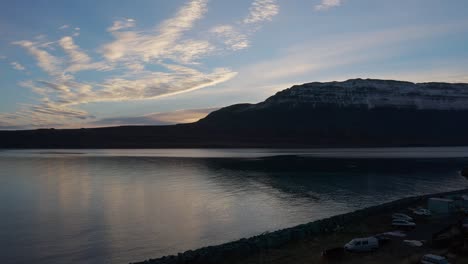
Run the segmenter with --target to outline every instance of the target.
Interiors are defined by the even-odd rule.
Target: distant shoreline
[[[131,156],[187,158],[252,158],[273,159],[283,157],[301,159],[365,159],[369,160],[390,159],[468,159],[468,146],[458,146],[450,147],[444,146],[442,147],[413,147],[359,148],[251,148],[180,148],[176,149],[172,148],[138,149],[0,149],[4,153],[1,155],[15,155],[23,153],[29,155],[81,155],[85,156],[89,155],[94,156]]]

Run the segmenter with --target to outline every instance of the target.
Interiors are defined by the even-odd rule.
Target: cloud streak
[[[204,108],[202,109],[187,109],[168,112],[153,113],[141,116],[133,117],[119,117],[105,118],[101,119],[88,123],[83,124],[80,126],[89,127],[117,126],[128,125],[167,125],[185,123],[190,123],[195,122],[205,117],[210,113],[218,109],[219,108]]]
[[[114,21],[113,25],[107,29],[107,31],[112,32],[133,27],[136,25],[135,22],[135,20],[130,18],[126,18],[126,19]]]
[[[243,23],[247,24],[251,24],[256,23],[267,21],[271,21],[273,17],[277,15],[279,12],[279,8],[275,0],[255,0],[252,4],[248,11],[250,11],[248,15],[243,21]]]
[[[55,75],[59,70],[60,65],[61,61],[46,51],[40,48],[35,42],[27,41],[18,41],[13,43],[14,45],[18,45],[24,48],[37,60],[37,64],[39,68],[40,68],[45,72],[50,75]]]
[[[342,4],[343,0],[321,0],[321,3],[315,6],[314,9],[317,11],[323,11],[328,10],[332,8],[340,6]]]
[[[22,65],[19,63],[15,61],[16,62],[11,62],[10,64],[15,70],[22,71],[26,70],[26,68]]]
[[[464,31],[468,23],[462,22],[433,25],[420,25],[367,32],[356,32],[345,34],[330,35],[319,40],[295,45],[284,50],[282,54],[274,58],[252,64],[243,68],[238,74],[244,78],[233,81],[233,85],[241,87],[256,87],[273,85],[279,81],[295,83],[303,81],[308,81],[314,76],[321,78],[332,69],[336,70],[343,66],[360,65],[380,61],[403,54],[408,51],[406,43],[443,36],[444,34]],[[463,80],[460,76],[454,76],[445,79],[456,81]],[[363,77],[368,77],[372,72],[366,72]],[[347,78],[356,78],[356,74],[347,76]],[[428,78],[428,80],[444,80],[443,78],[436,79]],[[346,71],[350,73],[349,67]]]
[[[221,40],[227,48],[229,50],[235,51],[244,49],[250,46],[249,37],[261,28],[262,23],[272,20],[274,16],[278,15],[279,11],[279,7],[275,0],[254,0],[249,8],[249,12],[245,18],[232,25],[226,24],[213,27],[210,32],[216,36],[221,38]]]
[[[234,27],[230,25],[221,25],[213,28],[212,28],[211,32],[220,37],[225,45],[230,49],[235,51],[238,50],[244,49],[248,47],[250,43],[246,34],[240,32]]]
[[[152,30],[146,31],[112,31],[115,40],[103,46],[102,49],[103,56],[109,61],[141,61],[146,62],[169,59],[182,63],[189,63],[213,49],[207,41],[203,41],[190,39],[181,40],[182,34],[192,28],[195,22],[201,19],[206,11],[207,0],[194,0],[189,2],[179,10],[175,16],[162,22],[159,26]]]
[[[75,72],[87,70],[110,70],[111,68],[109,65],[103,62],[92,62],[92,59],[83,51],[75,44],[73,38],[70,36],[65,36],[58,41],[60,46],[68,56],[70,58],[67,61],[69,65],[65,70],[65,72]]]

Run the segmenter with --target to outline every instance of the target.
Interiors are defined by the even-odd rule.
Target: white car
[[[421,263],[426,264],[449,264],[449,263],[446,258],[438,255],[430,254],[425,254],[421,259]]]
[[[392,215],[392,217],[394,220],[399,219],[405,220],[408,221],[413,221],[413,218],[405,214],[401,213],[396,213]]]
[[[427,209],[421,208],[417,208],[419,209],[416,209],[412,212],[417,215],[427,216],[431,216],[431,211]]]
[[[401,219],[394,219],[392,222],[392,226],[409,227],[415,227],[416,225],[415,223],[407,220]]]
[[[356,238],[345,244],[344,248],[349,251],[359,252],[363,252],[372,251],[378,248],[379,244],[378,239],[375,237],[368,237],[364,238]]]

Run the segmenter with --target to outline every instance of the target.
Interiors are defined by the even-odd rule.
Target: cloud
[[[268,21],[272,20],[273,17],[279,13],[279,8],[275,0],[255,0],[249,10],[249,15],[242,21],[246,24],[259,23],[259,22]]]
[[[3,130],[15,130],[24,129],[28,128],[24,126],[20,126],[16,125],[16,117],[13,116],[13,117],[7,114],[1,114],[0,112],[0,129]]]
[[[79,120],[84,121],[95,118],[93,115],[91,115],[85,111],[61,106],[45,98],[41,100],[41,103],[36,105],[25,104],[21,105],[18,111],[12,114],[6,113],[0,113],[0,128],[5,129],[20,129],[35,128],[49,126],[59,127],[65,124],[69,124],[75,120]]]
[[[66,24],[61,26],[60,25],[59,29],[62,30],[66,29],[70,27],[68,24]]]
[[[321,3],[315,6],[315,10],[318,11],[322,11],[327,10],[331,8],[340,6],[342,4],[342,0],[321,0]]]
[[[41,104],[37,105],[30,105],[29,112],[34,115],[39,116],[47,115],[53,118],[59,117],[64,118],[73,118],[84,119],[93,118],[95,117],[82,110],[65,107],[47,100],[44,100]]]
[[[16,70],[22,71],[26,69],[26,68],[19,63],[15,61],[16,62],[11,62],[10,65]]]
[[[125,18],[127,19],[114,21],[113,25],[106,30],[110,32],[111,32],[120,30],[130,28],[135,26],[135,20],[130,18]],[[77,30],[79,30],[78,28]]]
[[[179,110],[171,112],[156,113],[148,115],[153,118],[170,124],[185,123],[190,123],[195,122],[205,117],[210,113],[220,108],[204,108],[202,109],[191,109]]]
[[[225,68],[216,68],[211,72],[206,73],[190,68],[178,65],[166,64],[167,72],[144,72],[133,79],[114,77],[106,79],[100,83],[85,84],[70,80],[52,82],[40,80],[35,83],[31,82],[23,82],[22,85],[31,89],[37,93],[42,95],[56,92],[59,95],[54,99],[61,105],[67,106],[95,102],[114,102],[134,100],[144,100],[179,94],[200,89],[206,87],[215,85],[226,81],[234,77],[237,73]]]
[[[210,113],[218,109],[219,108],[206,108],[202,109],[190,109],[180,110],[169,112],[153,113],[141,116],[131,117],[119,117],[105,118],[97,120],[92,122],[81,124],[81,126],[90,127],[116,126],[129,125],[167,125],[185,123],[190,123],[195,122],[205,117]]]
[[[267,86],[280,82],[290,82],[294,83],[311,81],[311,78],[321,78],[346,66],[383,61],[396,56],[401,56],[406,52],[410,52],[406,43],[437,37],[449,33],[464,31],[468,23],[458,23],[453,23],[433,25],[419,25],[367,32],[351,32],[343,34],[324,36],[321,39],[295,45],[286,49],[276,57],[247,66],[243,67],[239,74],[242,78],[235,79],[231,84],[240,87],[253,87]],[[439,81],[461,80],[460,76],[453,76],[449,78],[438,78]],[[371,71],[367,70],[362,77],[367,78]],[[356,72],[351,75],[347,78],[356,78]],[[345,72],[350,72],[353,68],[348,67]]]
[[[111,67],[103,62],[92,62],[91,58],[74,43],[73,38],[69,36],[65,36],[59,40],[59,44],[64,51],[70,58],[67,62],[70,66],[65,69],[65,72],[76,72],[86,70],[110,70]]]
[[[190,34],[197,22],[203,18],[207,11],[207,0],[188,0],[174,15],[148,29],[138,29],[134,19],[126,18],[116,20],[107,30],[113,39],[90,52],[80,48],[74,37],[79,35],[80,29],[75,27],[73,32],[54,41],[49,41],[45,35],[34,38],[34,41],[27,40],[17,41],[12,43],[25,49],[37,62],[37,66],[46,73],[49,77],[19,82],[19,86],[28,88],[40,97],[37,104],[22,105],[20,109],[12,115],[18,117],[15,121],[15,126],[40,125],[49,126],[56,123],[71,124],[94,117],[90,114],[78,108],[83,104],[105,102],[117,102],[152,99],[184,93],[223,83],[235,77],[238,73],[226,67],[208,67],[199,61],[204,58],[219,54],[220,46],[230,51],[236,51],[249,47],[249,37],[260,28],[262,22],[270,20],[279,12],[275,0],[254,0],[247,16],[233,25],[220,25],[208,30],[209,34]],[[98,80],[91,81],[80,80],[79,72],[92,70],[102,72]],[[63,29],[71,27],[67,25]]]
[[[62,92],[69,93],[70,91],[69,87],[63,84],[56,84],[51,82],[45,81],[39,80],[41,81],[37,81],[37,83],[49,88],[56,91]]]
[[[79,47],[78,46],[74,44],[73,39],[72,37],[68,36],[61,38],[59,42],[60,45],[63,49],[70,57],[71,61],[69,62],[72,64],[85,64],[90,63],[91,59],[88,55],[81,51]]]
[[[212,28],[211,32],[214,33],[222,38],[222,40],[226,46],[230,49],[235,51],[238,50],[246,48],[249,46],[249,42],[248,37],[246,34],[240,32],[232,26],[228,25],[222,25]]]
[[[154,29],[149,31],[113,31],[114,41],[102,47],[102,52],[105,58],[110,61],[143,61],[145,62],[169,59],[182,63],[190,63],[201,56],[209,53],[213,49],[207,41],[191,40],[181,40],[182,34],[192,28],[195,22],[202,18],[206,10],[207,0],[192,0],[180,9],[175,16],[164,21]]]
[[[60,60],[46,51],[41,49],[37,43],[29,41],[17,41],[12,44],[18,45],[24,48],[33,56],[34,56],[37,61],[37,65],[44,71],[50,75],[57,75],[61,62]]]
[[[175,65],[165,65],[172,71],[171,73],[157,72],[148,73],[136,79],[110,78],[98,85],[102,89],[81,95],[77,98],[71,98],[73,101],[83,103],[105,101],[123,101],[134,100],[153,99],[165,96],[169,96],[196,90],[206,87],[215,85],[226,81],[234,77],[237,73],[233,72],[228,69],[222,68],[216,68],[210,73],[203,73],[193,69]]]
[[[80,28],[78,27],[76,27],[74,28],[75,32],[71,35],[74,37],[76,37],[80,35]]]
[[[217,37],[219,37],[228,50],[235,51],[244,49],[250,46],[249,37],[261,28],[261,24],[266,21],[271,21],[279,12],[279,6],[277,5],[275,0],[254,0],[250,6],[248,15],[244,18],[233,25],[223,24],[214,27],[209,31]]]

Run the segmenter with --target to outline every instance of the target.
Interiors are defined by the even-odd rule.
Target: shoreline
[[[308,238],[312,238],[317,236],[333,234],[337,230],[341,229],[348,226],[357,220],[395,210],[400,210],[414,204],[422,202],[431,197],[462,194],[468,192],[468,188],[464,188],[459,190],[404,198],[342,214],[337,215],[303,224],[288,228],[262,234],[248,238],[243,238],[235,241],[224,243],[219,245],[203,247],[195,250],[190,250],[174,255],[165,256],[158,258],[137,262],[133,262],[130,264],[174,264],[183,263],[187,264],[204,263],[222,263],[228,261],[234,263],[239,260],[245,259],[268,250],[273,250]]]

